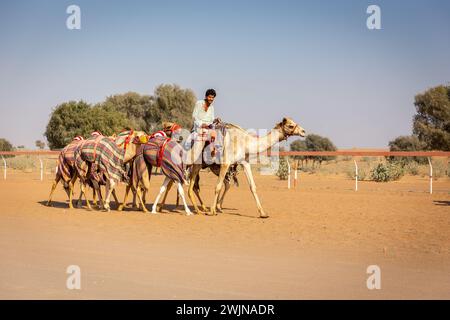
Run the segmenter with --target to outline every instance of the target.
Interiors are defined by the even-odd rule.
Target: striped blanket
[[[118,182],[122,180],[126,180],[127,176],[124,170],[124,166],[123,162],[125,151],[116,146],[116,145],[110,138],[102,136],[97,136],[83,141],[79,148],[75,152],[75,167],[79,175],[83,181],[89,180],[89,179],[104,183],[103,178],[105,176]]]
[[[184,170],[184,166],[182,161],[183,157],[183,150],[180,144],[167,138],[161,137],[156,137],[149,140],[148,143],[141,145],[133,162],[132,177],[134,186],[137,186],[146,170],[149,170],[149,175],[150,177],[152,167],[161,167],[163,174],[176,182],[185,183]]]
[[[75,171],[75,152],[80,145],[84,141],[78,141],[74,140],[68,145],[62,149],[59,155],[58,160],[58,170],[57,174],[59,174],[64,182],[68,183],[72,178]]]

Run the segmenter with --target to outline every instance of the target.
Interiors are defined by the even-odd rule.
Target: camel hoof
[[[194,214],[190,211],[186,211],[186,215],[189,216],[193,215]]]
[[[123,211],[124,206],[122,205],[118,205],[120,206],[116,209],[119,211]]]
[[[212,210],[208,212],[206,212],[206,215],[210,216],[214,216],[217,215],[215,208],[214,210]]]
[[[149,213],[155,215],[160,214],[158,212],[153,210],[153,211],[148,212],[150,211],[146,211],[144,212]]]
[[[264,213],[265,214],[260,214],[260,218],[264,219],[269,218],[269,215],[268,215]]]

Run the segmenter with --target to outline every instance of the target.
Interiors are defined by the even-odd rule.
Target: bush
[[[433,175],[436,179],[439,178],[443,177],[447,174],[448,176],[447,168],[447,164],[441,159],[437,159],[433,161]]]
[[[404,170],[402,166],[394,163],[379,163],[371,172],[371,179],[377,182],[385,182],[399,180],[404,174]]]
[[[281,157],[279,163],[278,170],[276,173],[277,176],[282,180],[287,180],[289,172],[288,171],[288,165],[287,161],[285,157]]]
[[[367,180],[368,176],[368,170],[370,169],[363,167],[359,167],[358,170],[358,179],[359,181],[363,181]],[[346,173],[348,178],[355,180],[355,172],[354,168],[350,168],[352,169],[347,169]]]
[[[405,172],[411,175],[416,176],[419,174],[419,166],[417,162],[410,162],[406,164],[405,163],[404,168]]]

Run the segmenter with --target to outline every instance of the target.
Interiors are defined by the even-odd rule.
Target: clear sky
[[[385,147],[395,136],[411,134],[414,95],[436,85],[450,83],[450,0],[403,1],[399,0],[303,1],[226,0],[218,1],[102,1],[98,0],[44,1],[0,1],[0,136],[15,144],[33,148],[35,140],[42,139],[52,108],[65,101],[82,99],[91,103],[101,102],[108,95],[133,91],[150,95],[159,83],[175,83],[194,90],[199,99],[206,89],[213,86],[218,92],[215,105],[217,116],[247,128],[270,128],[284,116],[292,117],[309,132],[329,137],[340,148],[363,147]],[[76,3],[81,9],[81,30],[67,30],[66,25],[66,7]],[[368,30],[366,26],[367,8],[371,3],[381,7],[381,30]]]

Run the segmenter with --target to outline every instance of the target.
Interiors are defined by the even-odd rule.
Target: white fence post
[[[432,164],[431,157],[428,157],[428,161],[430,170],[429,178],[430,176],[430,194],[432,194],[433,190],[433,185],[432,187],[433,179],[433,169]]]
[[[288,173],[288,189],[290,189],[291,185],[291,167],[289,162],[289,158],[287,159]]]
[[[3,155],[2,154],[2,158],[4,165],[4,180],[6,180],[7,174],[7,164],[5,159]]]
[[[358,166],[356,161],[354,158],[355,170],[355,191],[358,191]]]
[[[297,178],[298,172],[297,174],[298,168],[298,161],[295,166],[294,177],[294,188],[298,187],[297,186]]]
[[[40,167],[40,180],[43,181],[43,162],[40,156],[39,155]]]

